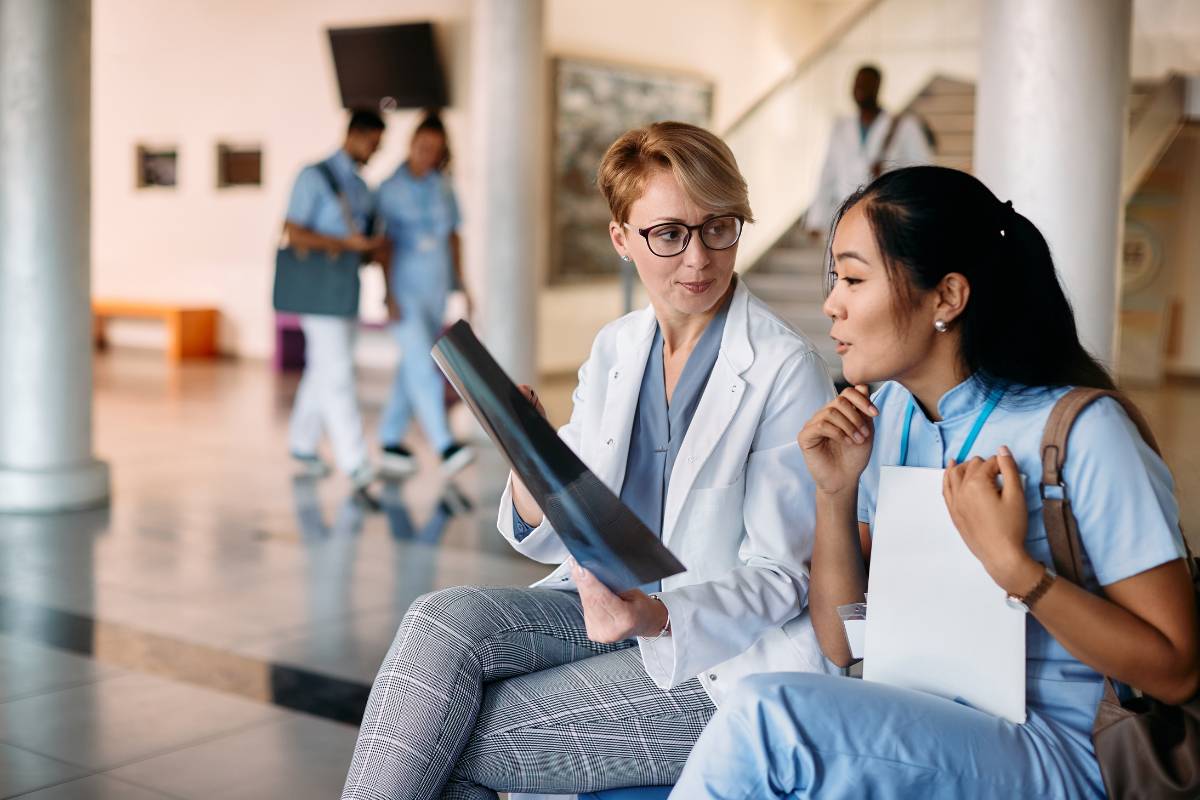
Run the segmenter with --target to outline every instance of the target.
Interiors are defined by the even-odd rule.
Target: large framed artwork
[[[612,248],[607,231],[610,213],[596,185],[596,172],[605,151],[619,135],[630,128],[661,120],[676,120],[708,127],[712,114],[713,86],[708,79],[636,67],[559,57],[554,64],[554,155],[552,185],[552,228],[550,281],[565,282],[617,276],[620,262]]]

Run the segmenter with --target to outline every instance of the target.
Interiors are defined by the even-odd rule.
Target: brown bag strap
[[[1082,547],[1075,518],[1067,494],[1068,488],[1063,480],[1069,433],[1078,415],[1095,401],[1109,396],[1120,404],[1148,445],[1161,456],[1161,452],[1152,431],[1139,409],[1120,392],[1087,387],[1077,387],[1066,393],[1056,404],[1045,427],[1041,446],[1043,515],[1056,572],[1077,584],[1082,584]]]
[[[1124,395],[1117,391],[1086,387],[1077,387],[1067,392],[1054,406],[1044,430],[1041,448],[1043,475],[1040,489],[1043,502],[1043,518],[1056,572],[1076,584],[1082,586],[1083,564],[1083,549],[1076,519],[1067,494],[1068,488],[1063,479],[1069,433],[1078,415],[1095,401],[1109,396],[1120,404],[1147,444],[1161,457],[1159,446],[1141,411]],[[1106,675],[1104,697],[1108,703],[1119,704],[1112,681]],[[1192,554],[1184,537],[1187,565],[1195,583],[1198,575]]]

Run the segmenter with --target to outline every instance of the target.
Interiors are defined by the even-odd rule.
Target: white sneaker
[[[399,445],[390,445],[382,448],[380,460],[382,472],[388,476],[403,477],[416,473],[418,467],[415,457],[409,450]]]
[[[297,477],[314,478],[324,478],[331,474],[332,471],[329,465],[318,456],[314,454],[310,455],[291,453],[292,460],[299,466]]]
[[[357,491],[367,488],[378,476],[377,471],[374,466],[368,463],[364,463],[357,468],[351,473],[350,478],[353,488]]]
[[[455,474],[473,462],[475,458],[475,451],[468,445],[456,442],[444,449],[441,454],[442,461],[441,468],[444,475],[449,476]]]

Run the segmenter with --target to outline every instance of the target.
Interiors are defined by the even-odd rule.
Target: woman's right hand
[[[874,426],[873,420],[880,412],[871,402],[867,385],[857,385],[846,389],[830,403],[817,412],[796,437],[818,491],[828,494],[837,494],[857,486],[858,480],[869,461],[873,443]]]

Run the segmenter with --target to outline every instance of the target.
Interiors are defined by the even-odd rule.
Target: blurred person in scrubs
[[[402,444],[414,412],[431,446],[440,455],[442,472],[450,476],[474,460],[474,452],[465,444],[455,441],[449,429],[442,377],[429,353],[442,327],[450,292],[459,287],[466,295],[467,315],[474,306],[462,280],[460,239],[457,231],[461,221],[457,201],[446,169],[451,156],[445,129],[437,112],[427,112],[414,132],[408,158],[378,189],[379,212],[384,221],[387,235],[393,244],[387,299],[392,331],[402,351],[392,390],[380,423],[383,471],[396,477],[413,473],[417,466],[412,452]]]
[[[304,313],[299,320],[305,337],[305,366],[290,419],[289,448],[305,477],[323,477],[332,471],[316,452],[323,432],[329,438],[338,468],[349,476],[356,490],[364,489],[375,479],[375,470],[370,462],[356,393],[354,351],[358,318]],[[346,251],[361,253],[365,262],[386,259],[386,239],[371,235],[376,215],[375,198],[359,173],[380,146],[386,123],[373,111],[360,110],[352,112],[342,147],[321,162],[306,166],[296,178],[286,211],[285,236],[292,246],[335,254]]]
[[[825,236],[832,220],[834,212],[845,198],[886,171],[908,166],[933,163],[932,141],[921,120],[913,114],[892,114],[881,107],[878,100],[883,76],[879,68],[868,64],[858,68],[851,92],[858,113],[837,119],[833,126],[815,197],[804,220],[810,236],[816,240]]]

